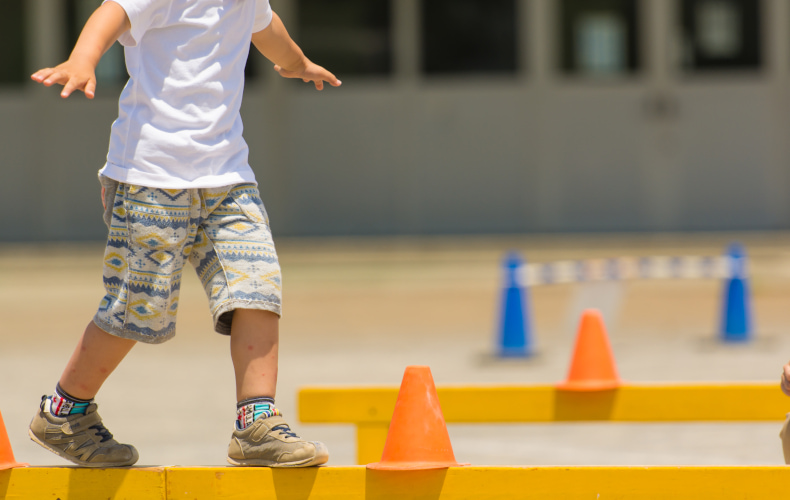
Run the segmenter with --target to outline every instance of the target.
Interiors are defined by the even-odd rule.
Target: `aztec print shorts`
[[[160,343],[174,337],[182,270],[187,260],[193,265],[208,297],[215,330],[229,336],[234,310],[238,308],[267,310],[281,315],[281,273],[265,210],[255,184],[241,184],[219,188],[176,190],[149,188],[121,183],[102,176],[100,180],[105,190],[105,222],[110,230],[104,257],[104,284],[106,291],[94,320],[98,327],[116,336],[149,343]]]

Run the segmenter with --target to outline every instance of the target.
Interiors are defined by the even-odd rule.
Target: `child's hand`
[[[790,363],[783,366],[783,372],[781,378],[781,388],[785,395],[790,396]]]
[[[312,61],[306,60],[301,68],[292,71],[275,64],[274,68],[280,75],[286,78],[300,78],[305,82],[314,82],[315,86],[318,91],[323,90],[324,81],[335,87],[339,87],[342,83],[334,75],[324,68],[311,62]]]
[[[95,95],[96,82],[95,71],[92,65],[88,64],[83,64],[69,60],[53,68],[44,68],[31,75],[31,79],[48,87],[57,84],[63,85],[64,87],[61,93],[61,97],[66,98],[73,92],[77,90],[83,91],[87,98],[93,99]]]

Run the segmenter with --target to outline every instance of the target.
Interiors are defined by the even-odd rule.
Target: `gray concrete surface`
[[[331,452],[330,466],[354,464],[354,430],[348,425],[300,425],[295,404],[297,388],[308,385],[398,385],[406,365],[429,364],[437,384],[553,383],[565,378],[580,308],[599,307],[604,313],[621,376],[628,381],[775,381],[790,352],[790,233],[731,234],[312,240],[280,240],[278,248],[284,271],[284,317],[281,324],[281,352],[278,403],[295,430],[307,438],[326,441]],[[100,411],[115,437],[138,446],[141,465],[223,465],[234,416],[234,385],[227,338],[212,333],[206,299],[192,271],[185,272],[177,337],[163,346],[138,345],[99,393]],[[0,245],[0,408],[17,459],[36,465],[67,464],[28,440],[26,427],[42,394],[51,392],[77,339],[102,296],[101,276],[102,244]],[[623,424],[449,425],[457,460],[478,465],[782,464],[778,422],[755,424]],[[506,250],[519,249],[531,262],[624,255],[717,254],[733,239],[745,243],[753,262],[752,292],[757,334],[748,345],[723,345],[716,337],[722,283],[714,281],[646,281],[610,284],[537,287],[530,290],[538,354],[531,359],[505,362],[492,359],[500,294],[500,262]]]

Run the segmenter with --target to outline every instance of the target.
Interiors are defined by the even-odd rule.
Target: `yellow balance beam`
[[[146,468],[116,468],[100,469],[69,467],[27,467],[0,471],[0,499],[9,500],[53,500],[57,499],[64,500],[160,500],[166,497],[166,476],[164,467]]]
[[[790,467],[662,467],[463,467],[426,471],[373,471],[360,467],[327,467],[298,469],[179,467],[147,469],[26,468],[0,471],[0,497],[9,500],[41,500],[45,499],[78,500],[132,499],[137,500],[276,500],[294,499],[393,500],[520,499],[533,500],[556,499],[571,500],[618,499],[641,500],[733,500],[737,499],[774,500],[787,497],[787,486],[790,482]]]
[[[779,421],[790,409],[790,400],[782,394],[777,383],[722,384],[684,385],[634,384],[611,390],[591,392],[562,391],[550,386],[495,386],[439,387],[437,393],[447,423],[514,423],[606,421],[623,422],[760,421]],[[379,460],[399,390],[395,387],[344,388],[312,388],[302,388],[298,393],[299,419],[305,423],[349,423],[357,426],[357,460],[361,465]],[[470,410],[469,401],[474,401],[476,410]]]

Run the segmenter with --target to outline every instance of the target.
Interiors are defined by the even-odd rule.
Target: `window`
[[[560,7],[560,66],[563,72],[576,75],[596,77],[618,76],[637,72],[640,68],[640,54],[638,30],[638,5],[636,0],[562,0]]]
[[[761,0],[684,0],[681,9],[681,23],[683,36],[682,53],[682,67],[688,71],[705,70],[747,69],[758,69],[761,64],[760,13]]]
[[[514,73],[517,68],[517,26],[518,20],[515,0],[422,0],[422,39],[423,43],[422,64],[424,72],[429,75],[446,74],[461,74]]]
[[[67,27],[66,31],[67,39],[66,48],[63,58],[67,58],[74,46],[86,22],[90,16],[101,3],[95,0],[66,0],[66,11]],[[104,54],[96,69],[97,88],[101,89],[103,84],[123,84],[129,78],[125,68],[123,49],[117,42]]]
[[[329,69],[341,78],[345,75],[385,75],[391,72],[392,64],[390,0],[298,0],[298,16],[299,28],[297,33],[298,43],[311,60]]]
[[[27,81],[25,53],[25,25],[26,27],[24,0],[3,0],[3,14],[0,18],[0,45],[2,49],[2,56],[0,60],[0,84],[13,84],[22,83]]]

